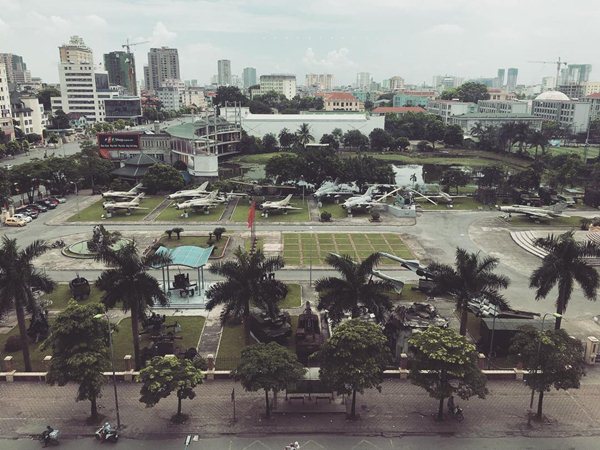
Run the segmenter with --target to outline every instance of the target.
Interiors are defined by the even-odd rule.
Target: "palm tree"
[[[583,242],[576,242],[573,236],[573,230],[558,236],[553,235],[535,240],[535,245],[549,252],[542,261],[542,265],[533,272],[530,278],[530,288],[536,288],[536,301],[545,298],[553,287],[558,283],[558,296],[556,302],[556,312],[561,315],[565,312],[573,290],[574,281],[576,281],[582,289],[585,297],[589,300],[596,300],[597,291],[600,285],[600,277],[598,273],[584,258],[600,256],[600,246],[591,241]],[[555,329],[560,329],[561,323],[561,317],[557,317],[555,324]]]
[[[429,265],[428,269],[431,273],[439,291],[448,293],[454,296],[457,303],[457,309],[461,312],[460,325],[460,334],[464,336],[467,330],[467,320],[468,302],[475,299],[483,299],[498,307],[504,308],[508,305],[499,290],[508,286],[510,281],[506,276],[493,273],[499,262],[495,257],[484,257],[478,253],[470,253],[463,249],[456,248],[455,268],[448,265],[435,263]]]
[[[314,137],[311,135],[310,130],[310,126],[306,123],[302,123],[296,134],[299,143],[304,147],[310,142],[314,142]]]
[[[485,128],[483,126],[481,122],[476,122],[474,126],[471,128],[470,133],[471,136],[479,138],[483,136],[485,132]]]
[[[222,323],[226,323],[230,319],[240,319],[247,325],[246,319],[250,314],[250,307],[254,305],[264,310],[273,318],[278,311],[277,305],[287,294],[287,286],[282,282],[270,276],[275,271],[284,267],[284,259],[279,256],[266,258],[260,249],[250,254],[238,247],[234,254],[236,259],[215,264],[210,267],[210,272],[224,277],[225,281],[215,283],[206,292],[207,301],[206,308],[209,312],[218,305],[224,306],[221,316]]]
[[[547,137],[542,132],[538,130],[534,130],[529,136],[527,143],[531,146],[529,147],[535,147],[535,156],[537,159],[538,153],[538,147],[541,147],[542,151],[542,154],[545,154],[545,147],[548,141]]]
[[[158,267],[166,265],[172,262],[170,257],[166,254],[151,253],[140,257],[136,244],[132,241],[117,250],[107,249],[99,253],[96,260],[104,263],[108,268],[97,278],[96,286],[104,292],[102,301],[107,308],[114,307],[119,301],[124,311],[131,311],[131,323],[136,371],[141,368],[139,333],[139,320],[147,308],[157,303],[165,307],[168,303],[168,299],[156,279],[146,272],[151,267]]]
[[[343,318],[344,314],[349,312],[352,318],[358,318],[365,310],[374,315],[379,323],[383,322],[385,314],[391,310],[392,305],[389,295],[393,290],[393,284],[387,280],[373,280],[372,271],[381,258],[381,253],[373,253],[359,264],[354,261],[350,256],[345,255],[329,254],[326,258],[326,262],[341,274],[341,278],[335,277],[327,277],[317,280],[314,288],[319,294],[318,310],[326,309],[330,318],[337,323]]]
[[[515,123],[515,138],[514,136],[515,142],[519,142],[519,153],[523,153],[523,146],[527,141],[531,133],[531,130],[529,124],[524,122]]]
[[[16,240],[3,235],[0,250],[0,315],[10,309],[14,308],[17,318],[23,357],[26,371],[31,372],[32,368],[29,350],[25,314],[25,307],[31,310],[38,307],[32,294],[32,286],[46,293],[53,291],[54,283],[50,278],[33,267],[32,261],[39,256],[46,252],[49,248],[43,241],[36,240],[28,246],[21,250],[17,247]]]
[[[499,132],[499,139],[504,150],[510,153],[517,133],[516,124],[513,122],[509,122],[501,125]]]

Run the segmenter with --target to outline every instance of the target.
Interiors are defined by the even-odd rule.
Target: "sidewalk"
[[[139,384],[119,384],[120,413],[124,437],[148,439],[152,437],[197,434],[203,437],[229,434],[262,435],[270,434],[333,433],[352,435],[451,435],[475,437],[496,437],[517,435],[558,437],[600,435],[600,378],[594,375],[579,390],[552,392],[545,394],[544,410],[549,422],[528,428],[526,416],[530,391],[523,383],[512,381],[496,381],[488,383],[490,393],[486,400],[474,399],[457,402],[464,410],[465,420],[461,424],[451,419],[439,424],[431,416],[437,411],[437,401],[431,398],[422,390],[403,380],[389,380],[385,382],[381,394],[372,389],[356,400],[360,420],[348,422],[343,414],[277,414],[268,420],[264,418],[264,392],[246,393],[240,385],[231,381],[208,381],[197,389],[197,398],[183,401],[183,412],[191,417],[185,425],[172,425],[169,420],[176,410],[176,398],[173,394],[153,408],[146,408],[139,401]],[[0,383],[0,437],[15,437],[39,433],[48,424],[60,429],[64,436],[88,435],[94,432],[94,426],[85,425],[85,419],[89,414],[89,402],[75,402],[76,386],[54,387],[34,382]],[[99,403],[100,410],[111,422],[115,421],[114,400],[108,384]],[[235,387],[237,422],[232,422],[231,392]],[[285,401],[281,395],[279,402]]]

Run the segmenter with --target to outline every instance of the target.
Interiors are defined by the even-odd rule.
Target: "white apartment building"
[[[594,93],[590,95],[589,95],[584,98],[584,100],[590,104],[590,110],[591,120],[593,120],[600,119],[600,93]]]
[[[531,112],[534,116],[543,118],[544,120],[557,122],[564,126],[568,126],[572,133],[581,133],[587,131],[591,113],[591,106],[589,102],[583,101],[570,100],[568,96],[561,92],[557,91],[548,91],[540,94],[532,101],[532,107]]]
[[[372,83],[371,74],[368,72],[361,72],[357,73],[356,85],[355,87],[360,90],[366,91],[370,91],[371,89],[371,81]]]
[[[207,104],[203,89],[202,88],[189,86],[181,93],[181,102],[183,106],[188,107],[194,106],[203,110],[206,108]]]
[[[11,98],[12,118],[17,122],[19,127],[23,133],[28,134],[34,133],[42,136],[47,124],[47,116],[44,111],[44,107],[35,96],[22,96],[15,95]]]
[[[175,48],[162,47],[160,48],[151,48],[148,54],[148,65],[144,67],[145,85],[147,90],[154,91],[161,87],[164,81],[168,79],[181,79],[178,52]]]
[[[217,64],[218,68],[218,73],[217,77],[219,86],[230,86],[232,83],[231,64],[231,60],[218,60]]]
[[[512,100],[516,98],[515,94],[513,92],[509,92],[500,88],[488,88],[487,90],[490,97],[489,100]]]
[[[182,105],[181,97],[179,89],[173,86],[169,87],[164,86],[157,89],[156,92],[158,99],[162,104],[162,108],[168,111],[177,111],[181,109]]]
[[[444,124],[449,124],[449,117],[477,112],[477,104],[469,102],[462,102],[450,100],[430,100],[427,104],[426,109],[428,113],[436,115],[443,119]]]
[[[85,45],[84,40],[78,36],[72,36],[68,44],[64,44],[59,47],[60,63],[86,64],[93,64],[93,54],[91,49]]]
[[[588,96],[596,93],[600,93],[600,81],[587,81],[583,83],[582,82],[583,88],[583,96]]]
[[[498,113],[509,114],[528,114],[528,103],[524,101],[498,100],[491,100],[480,100],[477,105],[479,113],[488,114],[494,114]]]
[[[405,89],[404,88],[405,83],[403,78],[399,76],[394,76],[389,79],[389,89],[393,91]]]
[[[328,91],[332,89],[333,85],[333,74],[316,74],[312,73],[310,74],[306,74],[305,79],[305,86],[315,88],[319,91]]]
[[[4,64],[0,64],[0,129],[8,140],[14,139],[15,134],[12,119],[10,96],[8,85],[7,71]]]
[[[260,75],[260,89],[257,91],[253,91],[253,95],[263,95],[269,92],[275,92],[283,95],[290,100],[296,96],[296,79],[295,75],[279,74],[273,74],[269,75]]]

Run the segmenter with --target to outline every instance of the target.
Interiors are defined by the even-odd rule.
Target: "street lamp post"
[[[542,321],[540,333],[538,341],[538,346],[536,354],[536,365],[534,375],[537,375],[538,370],[540,365],[540,361],[541,343],[542,335],[544,330],[544,326],[545,318],[550,315],[554,316],[556,318],[560,318],[563,316],[558,313],[545,313],[542,318]],[[529,409],[532,410],[535,390],[532,386],[532,390]]]
[[[492,331],[490,341],[490,345],[488,354],[488,358],[487,369],[490,370],[491,366],[491,361],[493,349],[493,345],[495,330],[495,324],[497,313],[497,305],[494,305],[494,312],[492,326]]]
[[[309,252],[309,286],[313,287],[312,286],[312,247]],[[312,244],[313,231],[313,227],[311,226],[309,227],[310,231],[311,243]]]
[[[106,318],[107,322],[108,329],[109,335],[109,344],[111,355],[111,362],[112,374],[114,393],[116,414],[117,424],[117,429],[120,429],[120,419],[117,388],[115,368],[114,361],[114,351],[112,339],[112,329],[110,319],[107,313],[102,314],[97,314],[93,317],[96,319]]]

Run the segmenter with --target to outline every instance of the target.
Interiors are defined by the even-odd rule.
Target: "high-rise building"
[[[567,68],[566,74],[566,78],[563,82],[563,84],[567,84],[571,83],[580,84],[589,81],[589,77],[592,69],[592,64],[569,64]]]
[[[243,88],[246,89],[257,84],[257,81],[256,68],[252,67],[247,67],[243,69],[243,76],[242,74],[243,82]]]
[[[518,68],[508,68],[507,75],[507,83],[506,81],[507,89],[505,89],[509,92],[514,92],[516,88],[517,84],[518,70]]]
[[[132,95],[137,95],[137,87],[134,54],[123,51],[115,51],[104,55],[104,67],[108,74],[110,84],[114,86],[120,86],[124,87],[127,94]]]
[[[158,89],[166,79],[181,79],[178,52],[175,48],[162,47],[160,48],[151,48],[148,54],[148,65],[144,67],[145,77],[145,85],[147,90],[154,91]]]
[[[305,81],[305,86],[314,88],[318,90],[330,91],[333,86],[333,74],[310,74],[306,74]]]
[[[9,53],[0,53],[0,64],[4,64],[7,72],[8,83],[12,84],[15,83],[31,83],[31,74],[21,56]]]
[[[218,60],[218,85],[223,86],[227,86],[231,85],[231,64],[230,60]]]
[[[358,72],[357,75],[356,84],[356,88],[357,88],[364,91],[369,91],[371,87],[371,76],[369,72]]]
[[[84,40],[78,36],[72,36],[68,44],[64,44],[59,48],[60,58],[60,63],[87,64],[93,64],[93,54],[91,49],[85,45]]]
[[[402,77],[398,76],[394,76],[389,79],[389,89],[393,91],[400,90],[404,89],[404,80]]]
[[[18,125],[21,131],[26,134],[34,133],[42,136],[47,124],[47,117],[43,106],[35,95],[13,92],[11,95],[11,106],[14,123]]]
[[[255,95],[263,95],[269,92],[275,92],[283,95],[290,100],[296,96],[296,79],[295,75],[277,74],[270,75],[260,75],[260,89],[252,92]]]
[[[552,76],[542,77],[541,90],[543,92],[550,90],[554,90],[554,89],[556,85],[556,78]]]
[[[433,77],[433,85],[437,91],[442,92],[445,90],[450,89],[456,88],[462,84],[465,78],[454,76],[443,75],[443,76],[439,75]]]
[[[499,87],[500,88],[504,86],[505,70],[506,69],[501,68],[497,70],[496,85],[495,87]]]
[[[8,80],[6,66],[2,63],[0,63],[0,129],[4,134],[6,140],[14,139],[14,131],[9,90],[8,85]]]

